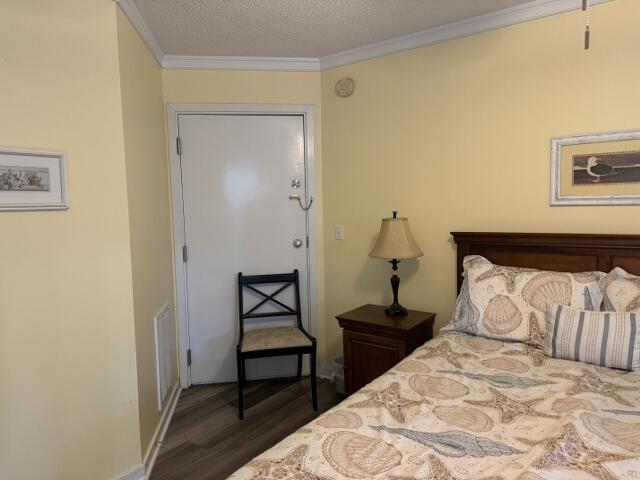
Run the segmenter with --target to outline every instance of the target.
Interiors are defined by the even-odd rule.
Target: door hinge
[[[187,245],[183,245],[182,250],[183,262],[187,263],[188,255]]]
[[[309,237],[307,234],[306,239],[306,247],[309,248]]]
[[[176,137],[176,144],[177,154],[180,155],[181,155],[182,148],[181,145],[181,139],[180,137]]]
[[[191,349],[188,349],[187,352],[187,366],[191,366],[192,360],[192,358]]]

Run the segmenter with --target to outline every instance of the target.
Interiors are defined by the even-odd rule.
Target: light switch
[[[335,239],[338,240],[344,240],[344,225],[336,225],[335,228]]]

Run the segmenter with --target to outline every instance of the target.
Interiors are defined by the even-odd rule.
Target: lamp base
[[[393,270],[393,274],[391,278],[391,282],[393,297],[393,301],[391,305],[385,309],[386,315],[401,316],[406,316],[408,312],[405,308],[400,305],[398,299],[398,292],[400,281],[400,279],[396,273],[397,269],[397,264],[400,262],[396,259],[393,259],[389,262],[392,263]]]
[[[408,313],[407,309],[403,307],[403,306],[396,302],[394,302],[385,309],[385,311],[387,315],[396,316],[406,316]]]

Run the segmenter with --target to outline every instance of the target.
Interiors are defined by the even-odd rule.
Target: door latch
[[[291,194],[293,195],[289,195],[289,199],[292,200],[297,200],[302,210],[306,211],[310,209],[312,205],[313,201],[313,196],[310,196],[309,204],[305,207],[302,202],[301,196],[297,194]]]

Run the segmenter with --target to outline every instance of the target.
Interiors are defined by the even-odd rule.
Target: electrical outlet
[[[335,239],[338,240],[344,240],[344,225],[336,225],[335,228]]]

